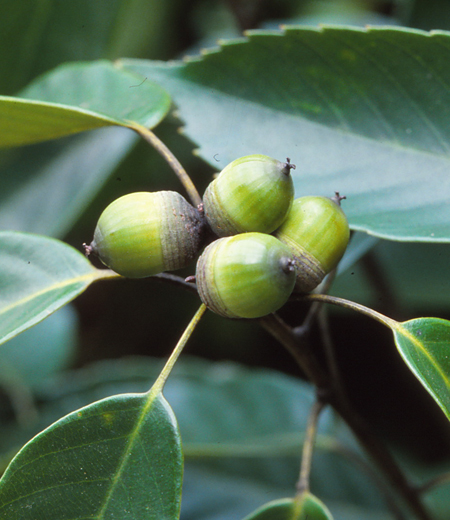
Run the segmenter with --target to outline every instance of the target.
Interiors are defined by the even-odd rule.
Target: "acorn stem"
[[[134,123],[130,123],[129,127],[137,132],[145,140],[155,148],[166,161],[175,173],[186,191],[193,205],[197,206],[201,204],[202,200],[194,184],[189,176],[176,157],[164,143],[150,130],[139,124],[132,122]]]
[[[148,278],[149,281],[155,280],[168,283],[175,286],[181,287],[193,293],[198,294],[195,282],[195,280],[192,282],[186,281],[186,278],[170,273],[159,273]]]
[[[167,380],[174,366],[186,344],[207,309],[208,308],[202,303],[183,333],[168,360],[149,392],[151,394],[155,396],[161,393]]]
[[[345,299],[324,294],[308,294],[295,298],[296,299],[328,303],[355,311],[365,315],[381,323],[391,329],[395,329],[398,322],[374,310],[357,303]]]

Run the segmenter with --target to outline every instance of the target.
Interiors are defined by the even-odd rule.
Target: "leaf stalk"
[[[194,184],[189,176],[176,157],[164,143],[150,130],[139,124],[132,122],[129,123],[129,128],[135,131],[145,140],[155,148],[166,161],[175,173],[186,191],[193,205],[197,207],[203,202]]]

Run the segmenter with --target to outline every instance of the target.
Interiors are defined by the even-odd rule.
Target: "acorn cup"
[[[288,160],[284,163],[263,155],[255,155],[244,156],[227,165],[218,176],[210,183],[205,192],[203,200],[206,219],[214,233],[221,237],[247,232],[271,233],[280,226],[286,217],[292,204],[294,193],[294,188],[290,170],[296,167]]]
[[[345,198],[336,193],[335,197],[330,198],[315,196],[306,196],[294,200],[292,207],[287,218],[274,234],[278,239],[290,248],[295,258],[297,275],[295,290],[304,293],[310,292],[321,283],[326,274],[336,267],[347,247],[350,235],[348,221],[340,206],[340,201]]]
[[[157,192],[136,192],[121,197],[111,203],[102,213],[95,229],[93,241],[89,246],[85,246],[86,254],[95,253],[105,265],[121,275],[134,278],[146,277],[166,271],[176,270],[187,266],[196,256],[202,247],[206,228],[206,222],[202,213],[188,203],[180,194],[170,191],[161,191]]]
[[[201,299],[206,306],[219,315],[230,318],[258,318],[276,311],[286,303],[294,287],[296,277],[293,256],[288,247],[271,235],[259,233],[246,233],[216,240],[207,247],[197,262],[196,277],[198,291]]]

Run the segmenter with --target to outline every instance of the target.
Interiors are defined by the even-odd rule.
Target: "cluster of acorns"
[[[305,293],[313,290],[338,263],[347,247],[349,236],[348,222],[340,206],[339,194],[332,198],[306,196],[293,200],[294,188],[290,170],[294,168],[289,159],[284,163],[263,155],[250,155],[233,161],[210,184],[205,192],[202,205],[195,209],[178,193],[169,191],[132,193],[119,198],[108,206],[100,216],[92,243],[85,247],[87,253],[95,252],[104,264],[121,275],[135,278],[148,276],[185,267],[195,258],[213,232],[218,238],[208,245],[198,260],[195,277],[199,294],[206,307],[223,316],[233,318],[258,318],[276,311],[285,304],[294,290]]]

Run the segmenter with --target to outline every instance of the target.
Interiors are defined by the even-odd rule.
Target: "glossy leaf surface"
[[[450,292],[450,277],[448,277],[448,258],[450,258],[450,244],[413,243],[395,242],[382,240],[378,241],[373,237],[360,233],[356,233],[352,240],[346,253],[338,268],[342,276],[338,277],[333,285],[332,294],[360,303],[377,309],[380,293],[367,276],[363,264],[352,265],[351,269],[344,271],[368,249],[364,245],[370,246],[370,240],[376,241],[371,253],[373,259],[385,275],[391,291],[394,295],[396,305],[401,307],[404,317],[420,316],[425,314],[432,315],[447,314],[450,309],[450,300],[447,296]],[[361,235],[367,239],[360,240]]]
[[[53,71],[34,81],[17,98],[0,96],[0,134],[2,147],[23,145],[57,138],[96,128],[113,125],[128,126],[133,122],[149,127],[153,127],[162,120],[167,113],[170,105],[170,98],[161,87],[134,74],[119,70],[108,61],[100,61],[91,63],[78,63],[62,65]]]
[[[10,232],[0,232],[0,344],[42,320],[59,308],[75,298],[93,282],[104,277],[112,276],[111,271],[95,269],[83,254],[62,242],[42,236]]]
[[[19,518],[23,520],[77,518],[148,520],[176,520],[179,516],[182,476],[182,458],[179,433],[175,418],[169,406],[161,394],[154,395],[150,392],[146,394],[130,394],[111,397],[74,412],[51,426],[29,442],[15,458],[0,481],[0,516],[4,518]]]
[[[297,165],[294,175],[297,196],[308,194],[331,196],[336,189],[348,197],[344,207],[352,228],[390,239],[413,241],[450,241],[450,186],[447,173],[450,165],[450,132],[444,108],[450,103],[450,72],[447,64],[450,58],[450,39],[447,33],[428,33],[403,29],[360,29],[334,28],[308,29],[291,27],[282,32],[251,31],[246,39],[224,42],[221,48],[184,63],[161,64],[135,60],[122,61],[123,66],[159,83],[172,95],[186,124],[185,133],[199,145],[199,154],[218,169],[240,156],[252,153],[261,153],[280,159],[288,157]]]
[[[314,399],[314,391],[306,383],[270,370],[250,369],[229,362],[213,363],[183,355],[176,365],[166,384],[164,393],[173,408],[180,426],[186,462],[183,490],[182,518],[186,520],[207,520],[224,517],[242,519],[267,501],[294,494],[299,468],[299,455],[309,411]],[[389,518],[384,501],[372,480],[341,453],[335,444],[336,438],[358,452],[358,448],[346,430],[333,420],[333,415],[326,410],[320,420],[317,447],[313,462],[311,488],[328,505],[336,520],[385,520]],[[40,429],[64,414],[91,402],[116,393],[139,392],[148,388],[161,369],[161,361],[149,358],[123,358],[98,363],[80,370],[70,372],[41,389],[38,400],[42,403]],[[17,444],[23,439],[23,430],[18,438],[17,430],[4,426],[0,434],[0,444],[10,446],[5,439],[10,436],[10,443]]]
[[[396,343],[399,351],[408,366],[432,396],[450,420],[450,321],[436,318],[418,318],[392,326]]]

